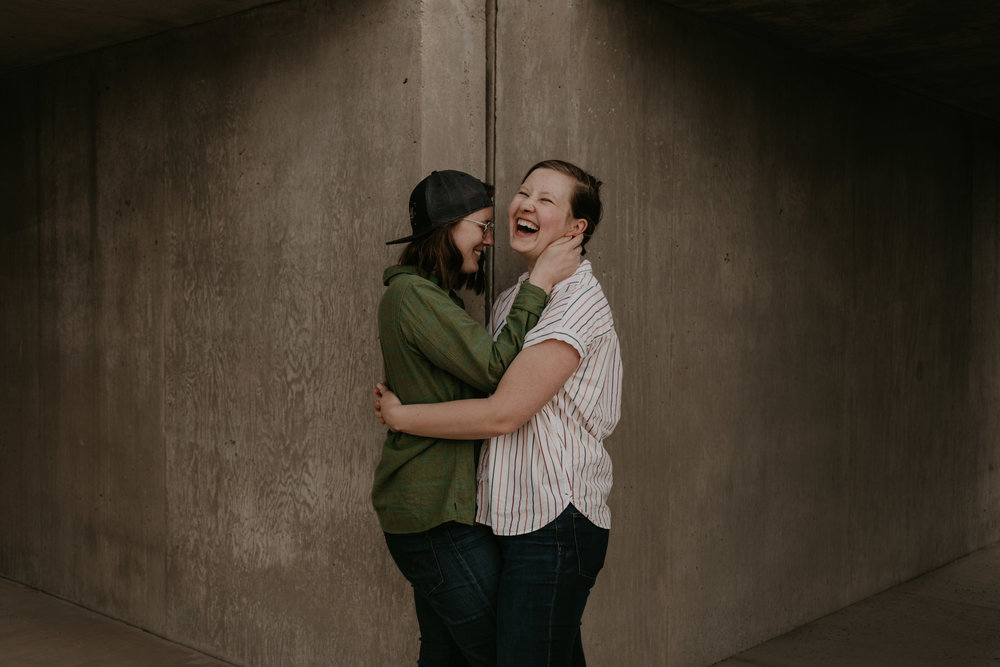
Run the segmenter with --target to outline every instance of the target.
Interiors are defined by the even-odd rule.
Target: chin
[[[526,242],[524,239],[515,238],[511,240],[510,245],[511,249],[523,255],[523,254],[532,252],[534,248],[534,244]]]

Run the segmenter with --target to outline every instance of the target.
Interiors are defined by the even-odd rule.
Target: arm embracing
[[[515,353],[521,351],[526,333],[536,325],[540,318],[541,313],[524,306],[522,294],[529,286],[534,293],[540,290],[544,293],[542,305],[544,309],[555,284],[573,275],[580,262],[582,236],[565,236],[554,241],[541,253],[506,317],[505,324],[498,334],[495,347],[504,345],[507,355],[500,357],[499,351],[493,352],[497,363],[491,363],[488,391],[493,392],[497,387],[501,377],[513,360],[508,354],[512,347]]]
[[[501,377],[522,348],[526,333],[536,325],[549,297],[542,289],[525,280],[519,289],[505,323],[495,340],[484,328],[448,297],[436,289],[424,288],[417,291],[414,298],[403,306],[410,311],[402,319],[407,325],[406,336],[433,365],[446,371],[482,392],[491,392],[496,389]]]
[[[518,289],[503,327],[495,340],[483,327],[465,312],[460,301],[429,281],[414,277],[395,281],[389,287],[398,294],[393,303],[398,309],[385,318],[380,311],[380,328],[383,321],[400,323],[397,333],[403,337],[399,344],[418,349],[427,361],[482,392],[492,392],[497,386],[501,376],[522,348],[526,332],[536,325],[548,300],[548,294],[555,283],[572,275],[579,262],[579,238],[566,238],[554,242],[543,251],[529,277]]]
[[[391,392],[383,391],[376,403],[376,411],[391,429],[421,436],[455,439],[476,439],[496,436],[516,430],[542,408],[559,390],[580,364],[580,356],[574,347],[557,340],[547,340],[520,352],[498,385],[496,393],[486,399],[474,399],[442,403],[401,405]]]

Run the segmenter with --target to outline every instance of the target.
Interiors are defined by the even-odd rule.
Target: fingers
[[[375,416],[383,426],[386,422],[381,413],[381,400],[384,391],[388,391],[383,379],[383,382],[377,383],[374,388],[374,393],[376,397],[374,405]]]
[[[557,239],[550,244],[552,246],[559,247],[564,246],[569,249],[578,248],[582,243],[583,238],[581,234],[568,234]]]
[[[582,242],[582,237],[579,235],[567,235],[554,240],[546,249],[546,251],[559,252],[563,252],[572,253],[576,250],[580,249]]]

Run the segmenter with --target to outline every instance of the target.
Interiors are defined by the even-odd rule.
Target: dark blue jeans
[[[523,535],[498,537],[504,562],[498,600],[498,666],[503,667],[576,667],[585,665],[581,635],[581,620],[589,594],[604,563],[610,531],[595,526],[571,504],[556,520],[536,531]]]
[[[399,569],[413,587],[416,611],[421,634],[418,665],[422,667],[492,667],[496,665],[496,611],[497,589],[501,567],[501,558],[496,540],[488,528],[481,525],[472,526],[450,522],[424,532],[412,534],[385,534],[387,546]]]

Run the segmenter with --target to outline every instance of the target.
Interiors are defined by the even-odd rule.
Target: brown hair
[[[447,290],[463,288],[470,289],[477,295],[483,293],[485,286],[484,255],[480,257],[477,271],[473,274],[461,274],[463,257],[453,241],[451,229],[462,220],[458,219],[441,226],[428,235],[409,243],[401,252],[398,263],[402,265],[411,265],[438,279],[442,288]]]
[[[532,172],[538,169],[549,169],[569,176],[577,182],[573,191],[570,202],[571,213],[574,219],[585,219],[588,224],[583,233],[583,238],[581,246],[581,254],[585,254],[585,245],[594,233],[603,213],[603,207],[600,198],[600,189],[602,182],[579,167],[566,161],[558,160],[545,160],[534,165],[529,169],[522,180],[522,184]]]

